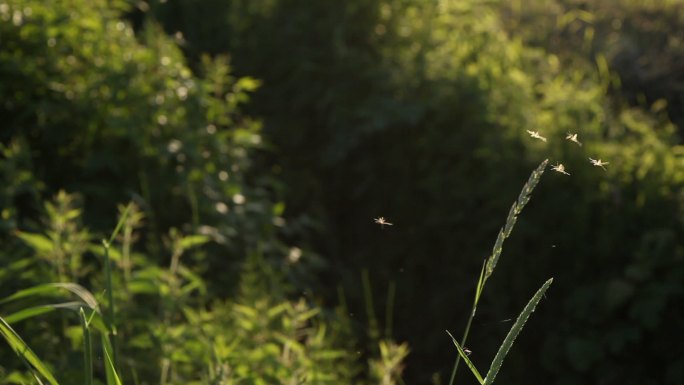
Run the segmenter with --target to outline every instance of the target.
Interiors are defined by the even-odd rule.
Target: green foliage
[[[684,294],[682,260],[684,163],[678,136],[682,120],[677,65],[680,55],[680,2],[475,1],[359,0],[331,3],[296,0],[169,1],[78,0],[48,3],[37,0],[0,0],[0,227],[1,297],[47,282],[76,282],[92,289],[99,303],[116,303],[117,346],[107,350],[111,365],[95,362],[94,379],[115,382],[115,361],[124,383],[267,382],[279,376],[296,381],[325,367],[338,382],[370,376],[372,382],[399,383],[405,345],[376,341],[382,329],[412,346],[405,375],[410,383],[444,382],[453,359],[440,331],[468,322],[469,281],[486,268],[478,261],[493,252],[483,246],[496,235],[520,179],[543,158],[563,163],[571,176],[556,174],[541,188],[545,199],[532,203],[507,242],[507,257],[496,265],[506,273],[490,284],[477,322],[492,325],[516,312],[535,284],[551,273],[556,277],[556,300],[536,319],[538,332],[519,341],[498,381],[513,383],[526,379],[533,360],[538,382],[578,384],[595,377],[606,383],[682,383],[683,362],[672,336],[684,320],[677,304]],[[2,314],[44,361],[49,363],[64,384],[82,382],[83,330],[75,316],[81,300],[47,304],[27,297],[2,304]],[[34,381],[11,350],[0,350],[0,381],[19,383]],[[106,254],[111,260],[111,285],[104,274],[105,251],[97,241],[113,229],[119,203],[135,201]],[[496,354],[504,326],[472,335],[469,344],[477,357]],[[366,308],[371,323],[367,362],[357,360],[355,337],[365,335],[366,326],[349,315]],[[333,304],[341,290],[348,304],[334,315],[317,303]],[[587,164],[589,156],[611,162],[605,171]],[[395,226],[377,229],[371,218],[389,217]],[[568,131],[579,134],[583,147],[562,139]],[[370,289],[370,276],[375,287],[397,288],[385,297]],[[533,141],[525,131],[540,131],[549,142]],[[262,359],[267,372],[255,373],[253,359]],[[220,355],[207,347],[222,338]],[[202,329],[191,320],[209,319]],[[151,19],[162,21],[169,37]],[[359,270],[368,278],[359,286]]]
[[[105,283],[104,301],[96,299],[89,291],[74,283],[45,284],[22,290],[0,301],[4,313],[10,304],[26,305],[28,300],[46,297],[62,297],[70,302],[22,308],[6,317],[12,324],[41,317],[53,311],[72,310],[80,323],[79,333],[69,333],[68,320],[63,335],[74,346],[84,346],[83,360],[59,363],[54,355],[65,355],[62,349],[43,349],[48,359],[57,361],[50,370],[29,350],[20,348],[26,345],[7,323],[3,334],[18,353],[52,383],[69,383],[81,381],[79,376],[66,374],[63,365],[80,366],[87,377],[105,378],[108,384],[120,384],[134,381],[155,382],[162,384],[229,384],[234,383],[267,384],[321,383],[325,384],[358,383],[363,366],[348,343],[354,340],[344,315],[327,314],[305,298],[287,300],[290,292],[282,276],[259,254],[254,254],[244,262],[237,296],[231,300],[209,297],[204,289],[205,283],[184,265],[182,257],[184,252],[206,242],[201,236],[184,236],[177,234],[169,244],[172,262],[168,267],[158,267],[149,263],[132,267],[128,281],[124,279],[125,273],[117,264],[103,270],[114,278],[114,284]],[[380,339],[379,344],[380,354],[368,362],[371,383],[394,384],[401,378],[402,362],[408,352],[407,346]],[[133,228],[139,228],[138,224],[127,219],[140,214],[133,204],[122,214],[110,242],[105,242],[105,251],[125,248],[121,243],[135,238]],[[91,330],[97,330],[101,336],[102,355],[95,357],[92,352]],[[109,293],[116,293],[116,318],[111,313],[113,307]],[[116,236],[116,232],[132,234],[130,238]],[[30,340],[37,343],[43,337],[33,335]],[[99,303],[106,303],[106,308],[102,316]],[[13,369],[11,365],[3,363],[5,370]],[[132,251],[135,244],[125,247]],[[60,332],[52,327],[51,333]]]
[[[134,197],[146,214],[150,229],[145,235],[146,246],[153,251],[159,248],[162,235],[171,227],[197,230],[200,226],[229,249],[228,254],[236,260],[249,249],[262,242],[277,250],[279,246],[273,239],[273,203],[266,189],[270,182],[264,177],[257,183],[247,183],[243,174],[251,163],[249,152],[260,145],[259,123],[241,113],[239,109],[259,83],[251,78],[233,78],[226,59],[205,60],[201,68],[203,79],[192,74],[174,40],[163,35],[156,25],[148,24],[137,37],[130,24],[119,18],[119,8],[127,9],[124,2],[102,1],[63,3],[53,6],[37,1],[3,3],[1,32],[6,43],[0,57],[3,80],[0,95],[7,102],[0,106],[0,116],[4,123],[2,143],[8,162],[3,164],[9,183],[1,198],[8,204],[3,216],[7,231],[22,226],[35,227],[36,212],[44,197],[60,190],[77,191],[83,199],[87,214],[84,220],[97,232],[111,228],[111,211],[116,203]],[[218,261],[203,261],[205,269]]]
[[[254,150],[261,147],[260,123],[241,113],[241,107],[260,83],[252,78],[233,78],[227,58],[203,58],[195,76],[187,66],[175,40],[164,36],[156,25],[147,22],[138,33],[120,15],[131,10],[126,1],[80,1],[55,3],[16,0],[0,3],[1,68],[2,167],[2,238],[8,241],[0,257],[7,268],[0,271],[3,278],[22,272],[1,291],[11,299],[1,307],[43,359],[62,383],[83,383],[89,376],[89,360],[95,383],[255,383],[349,383],[361,381],[364,364],[357,359],[354,340],[342,316],[324,313],[311,298],[291,300],[291,284],[285,280],[296,260],[284,261],[288,249],[275,236],[282,223],[282,204],[275,204],[271,190],[278,187],[270,177],[247,178]],[[94,289],[97,303],[105,304],[102,315],[80,314],[82,300],[45,304],[39,294],[58,295],[63,288],[77,292],[74,280]],[[0,382],[30,381],[16,356],[0,350]],[[406,352],[383,340],[385,354],[376,361],[396,379]],[[110,219],[118,201],[135,201],[120,210],[119,226]],[[258,267],[241,269],[246,255],[258,254]],[[117,228],[102,248],[97,235]],[[44,282],[58,282],[23,291],[18,289]],[[87,351],[91,344],[103,352],[94,356]],[[102,338],[90,338],[94,326]]]
[[[35,354],[21,338],[4,319],[0,318],[0,333],[19,357],[31,366],[47,380],[53,385],[58,385],[58,383],[51,372],[47,367]]]
[[[286,219],[301,232],[293,232],[323,255],[330,268],[319,284],[323,290],[329,276],[342,278],[351,309],[362,309],[366,301],[357,273],[366,267],[380,283],[397,282],[396,307],[403,310],[402,322],[393,330],[413,347],[406,377],[421,384],[449,374],[440,331],[465,322],[468,315],[455,311],[468,305],[467,283],[480,271],[479,256],[490,254],[483,246],[498,232],[498,220],[511,205],[507,200],[529,167],[546,158],[563,163],[572,176],[557,175],[542,191],[546,199],[535,203],[508,242],[509,262],[502,262],[506,278],[491,287],[488,322],[508,318],[538,282],[553,270],[559,299],[538,320],[544,325],[538,335],[516,344],[525,354],[513,358],[503,383],[525,378],[532,358],[543,362],[538,381],[580,383],[588,376],[626,384],[660,376],[657,381],[675,383],[683,360],[666,347],[683,315],[671,305],[682,299],[682,211],[683,163],[675,127],[664,112],[665,106],[672,117],[682,109],[675,91],[679,41],[671,32],[680,29],[679,2],[600,1],[584,4],[568,1],[347,1],[334,4],[289,0],[238,1],[195,7],[191,1],[152,2],[152,10],[171,32],[181,31],[186,38],[185,51],[194,59],[198,52],[232,52],[235,71],[264,80],[250,107],[253,113],[264,118],[264,137],[275,146],[258,169],[279,172],[285,184]],[[472,336],[480,351],[493,354],[501,338],[492,333]],[[388,231],[376,231],[371,219],[383,214],[396,224]],[[589,166],[588,157],[610,161],[607,171]],[[530,140],[525,130],[540,131],[549,143]],[[579,134],[583,147],[562,139],[568,132]],[[668,362],[661,375],[648,368]]]

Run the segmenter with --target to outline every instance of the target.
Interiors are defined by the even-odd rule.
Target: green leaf
[[[85,304],[81,302],[69,302],[65,303],[57,304],[42,305],[23,309],[11,314],[11,315],[4,317],[7,323],[12,324],[37,316],[48,313],[60,308],[75,309],[79,309]]]
[[[47,253],[54,249],[54,243],[47,237],[41,234],[22,232],[17,231],[16,236],[26,243],[35,250],[40,253]]]
[[[117,372],[116,367],[114,363],[113,356],[113,350],[112,345],[109,339],[106,334],[102,334],[102,347],[104,358],[104,362],[106,378],[106,385],[122,385],[122,382]]]
[[[76,295],[86,304],[93,309],[98,309],[98,303],[93,294],[82,286],[74,283],[48,283],[21,290],[10,296],[0,300],[0,304],[6,303],[28,297],[49,295],[50,296],[59,296],[63,295],[62,290],[66,290]]]
[[[553,281],[553,278],[551,278],[543,284],[543,285],[530,300],[520,314],[508,333],[493,360],[484,382],[485,385],[489,385],[493,383],[496,376],[500,369],[504,359],[508,353],[518,335],[529,317]]]
[[[47,367],[35,354],[21,338],[1,316],[0,319],[0,333],[5,339],[16,354],[27,362],[46,379],[47,379],[50,384],[59,385],[59,384],[51,372]]]
[[[108,248],[116,237],[127,217],[131,209],[132,205],[133,204],[129,204],[121,215],[118,223],[117,224],[108,241],[105,242],[105,247]]]
[[[185,250],[198,246],[200,246],[206,243],[211,240],[210,237],[203,235],[192,235],[181,238],[183,239],[180,242],[180,246]]]
[[[93,385],[93,355],[92,350],[91,335],[89,327],[89,322],[85,312],[82,307],[79,311],[80,320],[83,332],[84,356],[84,385]]]
[[[447,329],[447,333],[451,338],[458,351],[459,354],[466,364],[470,369],[480,384],[484,384],[484,380],[481,375],[464,350],[448,330]]]
[[[49,304],[32,307],[20,310],[4,318],[8,324],[12,324],[60,309],[71,310],[77,312],[85,305],[85,303],[79,302],[67,302],[65,303]],[[100,313],[96,310],[92,309],[84,310],[88,313],[89,325],[93,327],[101,333],[108,333],[109,329],[105,323]]]

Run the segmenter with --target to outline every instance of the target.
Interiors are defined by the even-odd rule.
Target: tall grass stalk
[[[109,338],[111,343],[112,349],[110,353],[113,367],[118,368],[117,361],[118,353],[116,337],[117,333],[116,329],[115,306],[113,294],[112,271],[111,261],[109,257],[109,250],[112,244],[122,227],[130,211],[132,204],[129,204],[121,215],[121,216],[116,226],[109,239],[102,241],[104,249],[104,265],[106,285],[107,301],[108,302],[107,311],[105,314],[106,322],[109,326]]]
[[[393,324],[393,310],[396,293],[396,284],[394,281],[390,281],[388,288],[387,300],[386,304],[385,317],[385,325],[384,338],[391,338],[392,334]]]
[[[548,164],[548,159],[546,159],[533,171],[522,189],[517,200],[512,205],[510,209],[504,226],[500,230],[490,256],[484,261],[476,287],[473,303],[460,344],[461,347],[466,345],[472,322],[476,314],[478,303],[486,283],[492,274],[497,264],[502,251],[504,241],[509,237],[518,217],[525,205],[529,202],[532,192],[538,183]],[[462,354],[458,354],[456,359],[450,376],[449,385],[453,385],[458,368],[461,360]]]
[[[372,290],[370,278],[369,273],[367,269],[362,269],[362,283],[364,292],[364,296],[369,326],[369,334],[370,340],[374,342],[378,341],[380,337],[380,333],[377,318],[375,312],[373,300],[372,295]]]

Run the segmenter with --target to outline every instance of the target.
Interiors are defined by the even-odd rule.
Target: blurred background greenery
[[[33,284],[60,280],[80,282],[95,292],[103,285],[96,243],[116,225],[118,205],[133,201],[137,208],[128,239],[121,239],[116,278],[125,319],[121,321],[129,383],[215,383],[227,373],[250,383],[314,382],[335,383],[394,383],[401,374],[406,384],[446,384],[456,352],[444,330],[462,330],[481,265],[529,172],[545,158],[564,164],[570,175],[546,173],[507,244],[495,278],[485,291],[469,344],[474,363],[489,361],[525,301],[549,275],[556,280],[504,365],[499,382],[513,384],[534,382],[552,384],[684,384],[684,357],[676,338],[684,321],[683,185],[684,181],[684,71],[684,4],[680,1],[582,0],[359,0],[337,1],[271,0],[72,0],[53,3],[39,0],[0,0],[0,209],[0,298]],[[68,378],[78,379],[79,369],[60,348],[60,341],[76,342],[68,319],[58,317],[16,327],[29,343]],[[0,380],[19,384],[23,367],[8,349],[0,349]],[[610,162],[606,171],[588,164],[588,156]],[[395,225],[381,229],[372,218],[385,216]],[[583,146],[564,140],[567,132],[578,133]],[[457,383],[475,383],[466,370],[460,371]],[[549,142],[532,140],[526,131],[540,131]]]

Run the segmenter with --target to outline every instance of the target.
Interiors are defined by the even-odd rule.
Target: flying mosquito
[[[567,133],[566,138],[566,139],[575,143],[579,145],[580,146],[582,146],[582,144],[578,139],[578,135],[577,133],[573,134],[571,133]]]
[[[561,163],[556,164],[558,165],[554,165],[551,167],[553,171],[555,171],[566,175],[570,175],[567,171],[566,173],[565,166]]]
[[[590,161],[592,165],[603,168],[605,171],[606,169],[604,166],[609,164],[609,162],[604,162],[600,159],[595,159],[589,158]]]
[[[391,226],[394,224],[389,222],[383,217],[377,217],[379,218],[374,218],[374,222],[380,225],[383,229],[385,225]]]
[[[541,141],[546,142],[547,140],[548,139],[544,137],[537,131],[526,130],[529,135],[533,138],[543,140]]]

